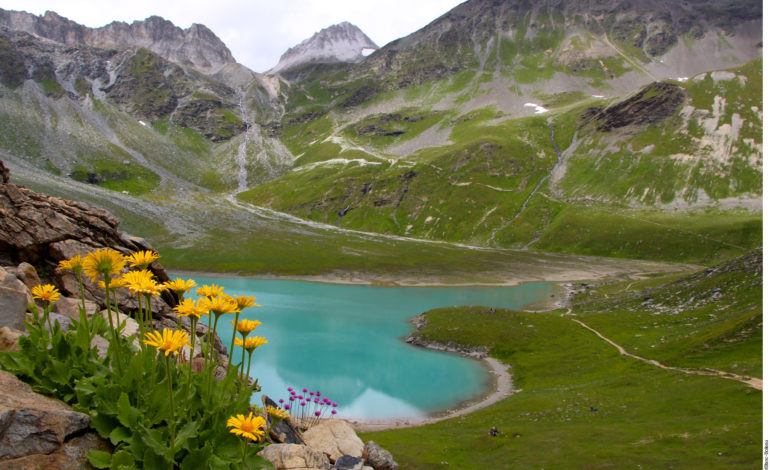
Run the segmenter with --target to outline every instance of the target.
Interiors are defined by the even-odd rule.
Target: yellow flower
[[[153,278],[153,274],[145,269],[140,271],[131,271],[123,275],[122,280],[131,293],[135,295],[142,294],[149,294],[153,296],[158,296],[166,287],[157,283]]]
[[[234,319],[231,322],[235,327],[238,332],[244,335],[246,335],[254,330],[258,326],[262,323],[257,320],[250,320],[244,319],[237,322],[237,325]]]
[[[111,289],[115,289],[123,287],[127,286],[126,285],[125,281],[122,277],[120,278],[111,278],[110,281],[109,288]],[[104,281],[100,280],[97,284],[100,288],[104,289],[105,285]]]
[[[164,351],[166,356],[172,353],[178,353],[178,350],[184,347],[189,347],[188,343],[190,338],[186,332],[179,330],[164,329],[161,334],[156,331],[146,333],[144,342],[142,343],[155,347],[160,351]]]
[[[196,291],[196,295],[205,297],[212,298],[222,295],[224,288],[217,285],[214,284],[210,285],[205,285],[197,289]]]
[[[241,338],[235,338],[235,344],[242,347],[251,353],[257,348],[264,344],[269,342],[263,337],[250,337],[245,339],[245,343]]]
[[[60,294],[56,287],[50,284],[43,285],[34,286],[31,291],[34,298],[46,301],[51,303],[55,302],[60,298]]]
[[[263,438],[264,432],[265,420],[260,416],[253,416],[253,412],[249,412],[248,418],[241,414],[229,418],[227,422],[227,427],[231,427],[230,432],[257,442]]]
[[[83,271],[90,277],[93,283],[100,276],[113,276],[118,275],[125,266],[125,261],[120,253],[114,250],[105,248],[97,250],[88,254],[83,261]]]
[[[167,289],[173,291],[179,296],[185,293],[189,292],[189,290],[197,285],[195,281],[191,279],[186,281],[179,278],[172,281],[165,282],[164,285]]]
[[[193,316],[199,319],[204,315],[208,315],[208,310],[201,306],[202,303],[200,298],[197,302],[188,299],[184,299],[181,303],[174,307],[174,309],[180,317],[185,316]]]
[[[249,307],[256,306],[260,307],[262,306],[256,303],[256,298],[252,296],[236,296],[235,298],[239,311]]]
[[[155,252],[146,250],[142,251],[136,252],[126,257],[125,259],[131,266],[136,267],[143,269],[147,268],[151,263],[160,258],[160,255]]]
[[[290,418],[289,412],[280,408],[275,407],[269,404],[266,408],[267,413],[272,417],[277,420],[282,420]]]
[[[70,259],[66,260],[60,261],[58,267],[61,269],[68,270],[78,275],[83,269],[83,260],[81,255],[77,255]]]
[[[216,318],[222,315],[222,314],[233,313],[238,310],[237,304],[233,298],[228,296],[218,296],[220,297],[211,298],[207,297],[201,300],[201,307],[213,314]]]

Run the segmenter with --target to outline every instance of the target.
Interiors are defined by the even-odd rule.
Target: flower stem
[[[113,348],[115,355],[115,360],[117,364],[117,368],[119,373],[123,372],[120,359],[120,349],[116,332],[112,318],[111,304],[109,284],[110,284],[110,277],[106,274],[104,274],[105,292],[105,301],[107,308],[108,317],[112,334],[113,340]],[[116,319],[117,317],[117,313],[116,311]]]
[[[190,353],[189,367],[188,372],[188,378],[185,395],[189,395],[191,381],[193,361],[195,352],[195,343],[197,335],[197,324],[198,320],[197,317],[191,316],[191,332],[192,340],[191,338],[192,345]]]
[[[170,412],[171,416],[169,424],[170,425],[171,445],[171,450],[172,460],[174,459],[175,449],[175,418],[174,409],[173,388],[171,368],[169,356],[165,357],[167,371],[170,406]]]
[[[234,348],[234,342],[236,334],[236,329],[238,322],[239,316],[241,312],[236,310],[236,314],[233,329],[230,348],[228,356],[228,367],[227,365],[228,372],[232,362],[232,355]]]

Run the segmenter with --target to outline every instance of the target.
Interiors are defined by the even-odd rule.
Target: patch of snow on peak
[[[535,114],[539,114],[544,113],[549,111],[548,109],[544,107],[534,103],[525,103],[524,106],[526,107],[530,107],[535,108]]]

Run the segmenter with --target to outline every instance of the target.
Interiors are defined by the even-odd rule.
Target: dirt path
[[[644,358],[628,352],[622,347],[604,336],[596,330],[590,327],[578,319],[572,318],[571,320],[576,323],[589,330],[608,343],[617,348],[621,355],[624,355],[663,369],[676,371],[692,375],[717,376],[742,382],[758,390],[762,390],[763,386],[762,379],[747,376],[743,376],[727,372],[711,369],[691,369],[667,366],[656,360]],[[572,310],[570,309],[565,315],[569,315]]]

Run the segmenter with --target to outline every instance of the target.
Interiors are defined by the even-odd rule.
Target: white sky
[[[0,0],[0,9],[19,10],[39,15],[50,9],[71,20],[89,27],[99,27],[116,20],[130,23],[154,15],[160,16],[183,28],[187,28],[193,23],[201,23],[210,28],[229,48],[237,61],[258,72],[264,72],[276,64],[284,51],[326,27],[345,21],[355,24],[379,46],[414,32],[461,3],[460,0],[204,0]]]

